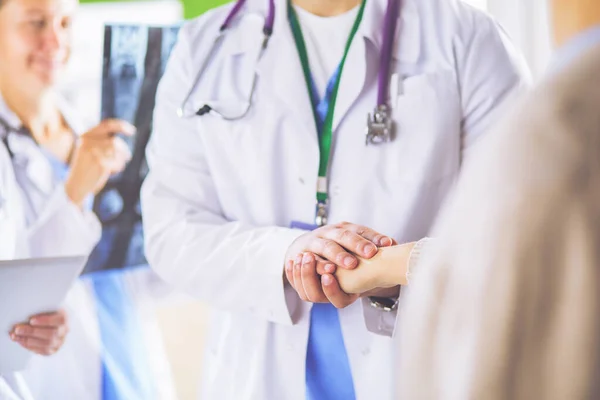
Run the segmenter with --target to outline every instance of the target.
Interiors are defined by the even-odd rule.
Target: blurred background
[[[67,80],[62,84],[62,91],[88,123],[98,122],[100,118],[103,41],[104,24],[111,23],[166,25],[177,24],[186,19],[193,18],[212,8],[227,3],[223,0],[200,0],[110,1],[82,0],[81,8],[74,26],[74,51]],[[180,400],[197,399],[198,386],[201,368],[205,324],[207,312],[202,305],[192,301],[161,305],[159,315]],[[549,60],[551,47],[548,31],[548,20],[546,0],[465,0],[473,5],[493,15],[524,54],[535,78],[543,73]]]

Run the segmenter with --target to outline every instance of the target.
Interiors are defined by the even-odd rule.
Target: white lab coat
[[[51,164],[41,148],[28,136],[11,133],[8,137],[9,146],[15,155],[12,160],[15,174],[20,185],[20,197],[27,225],[27,236],[31,257],[41,257],[89,254],[100,239],[101,225],[92,211],[82,211],[68,199],[62,183],[55,180]],[[34,398],[47,400],[75,399],[102,400],[102,370],[101,355],[102,343],[94,287],[85,276],[78,280],[68,294],[64,304],[69,320],[70,332],[61,350],[51,357],[34,355],[27,369],[22,374]],[[155,314],[156,298],[168,294],[167,286],[149,269],[131,269],[120,273],[130,295],[137,313],[131,318],[138,318],[146,348],[152,350],[147,359],[153,380],[157,400],[174,399],[176,395],[161,335]],[[64,117],[74,131],[79,134],[84,132],[82,124],[65,103],[58,97],[59,106]],[[0,96],[0,116],[15,128],[21,126],[19,119],[6,105]]]
[[[267,1],[250,0],[199,84],[195,87],[190,100],[197,109],[211,99],[220,99],[223,105],[239,104],[245,100],[255,69],[259,77],[250,112],[242,121],[227,122],[214,115],[180,120],[176,114],[231,5],[216,9],[185,25],[159,88],[149,155],[150,172],[142,191],[147,256],[153,268],[167,281],[214,307],[206,353],[202,399],[305,399],[305,363],[311,304],[302,302],[290,287],[283,287],[283,257],[290,243],[303,232],[289,229],[292,219],[310,223],[314,218],[319,149],[313,116],[301,66],[287,20],[285,0],[277,0],[274,34],[262,59],[255,65]],[[403,78],[398,96],[392,100],[398,132],[393,143],[365,147],[365,122],[376,103],[381,27],[387,1],[368,0],[361,26],[352,44],[343,73],[334,120],[335,135],[329,185],[331,196],[330,223],[348,221],[365,225],[405,243],[426,236],[444,198],[454,182],[467,152],[492,123],[501,104],[524,84],[524,64],[494,21],[484,14],[456,0],[404,0],[391,70]],[[397,313],[379,312],[362,300],[339,312],[358,400],[394,398],[393,343],[391,339]]]
[[[10,157],[4,144],[0,142],[0,260],[6,260],[27,257],[28,253],[23,211],[21,205],[19,189],[16,182],[13,169],[11,163]],[[0,376],[0,400],[31,400],[31,394],[20,373],[13,373],[8,375]],[[2,132],[0,132],[0,138],[2,138]]]
[[[24,218],[19,189],[14,174],[9,154],[3,143],[0,143],[0,260],[6,260],[27,257],[28,249],[25,231]],[[2,139],[2,133],[0,130],[0,139]]]

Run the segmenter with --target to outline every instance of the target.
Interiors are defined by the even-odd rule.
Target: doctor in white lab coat
[[[18,186],[18,202],[21,209],[23,235],[30,256],[40,257],[89,254],[100,239],[101,227],[97,217],[90,209],[93,194],[103,186],[111,174],[122,170],[129,157],[129,148],[115,133],[132,134],[134,128],[122,121],[105,121],[87,132],[81,121],[61,98],[56,89],[58,79],[69,59],[71,38],[71,21],[78,5],[76,0],[0,0],[0,137],[8,153],[11,173]],[[23,376],[32,395],[37,399],[172,399],[176,396],[160,333],[154,313],[156,294],[167,294],[166,286],[148,267],[99,272],[82,277],[68,295],[65,304],[70,324],[70,334],[62,349],[51,357],[34,357]],[[0,243],[6,239],[1,231]]]
[[[521,59],[501,29],[489,16],[458,0],[403,0],[394,41],[391,74],[400,77],[390,90],[389,101],[398,132],[390,143],[365,146],[365,123],[376,104],[379,55],[383,45],[382,28],[387,0],[368,0],[344,66],[333,121],[333,150],[328,179],[330,226],[310,232],[291,227],[294,220],[311,224],[315,218],[315,199],[319,162],[319,139],[305,77],[288,19],[286,0],[277,0],[273,35],[262,57],[256,63],[268,1],[249,0],[232,22],[220,49],[214,54],[201,80],[194,85],[195,77],[232,5],[215,9],[184,26],[158,91],[153,134],[148,152],[150,171],[142,192],[147,258],[162,278],[214,307],[206,353],[202,399],[307,399],[307,363],[312,305],[299,285],[284,277],[285,256],[309,250],[343,267],[333,256],[349,256],[342,249],[360,253],[347,242],[366,244],[355,233],[361,233],[374,244],[386,244],[375,237],[384,234],[404,244],[424,238],[472,148],[493,123],[503,106],[525,85],[526,73]],[[329,277],[319,293],[340,307],[339,317],[356,399],[393,399],[396,379],[392,336],[398,309],[376,308],[368,297],[342,297]],[[360,5],[358,0],[317,1],[295,0],[293,5],[304,35],[316,92],[323,97],[327,80],[337,67]],[[193,86],[187,106],[195,110],[209,102],[217,108],[242,108],[256,71],[258,79],[248,114],[236,121],[227,121],[213,113],[187,118],[179,118],[176,112]],[[323,239],[338,241],[343,248]]]

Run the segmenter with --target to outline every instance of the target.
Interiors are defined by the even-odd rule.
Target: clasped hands
[[[394,239],[363,226],[345,222],[338,224],[324,226],[299,237],[289,246],[285,260],[285,277],[302,300],[315,303],[330,303],[339,308],[344,308],[363,296],[394,297],[399,293],[399,285],[406,284],[406,274],[408,262],[413,243],[398,245]]]

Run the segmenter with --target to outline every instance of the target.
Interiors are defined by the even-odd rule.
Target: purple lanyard
[[[401,0],[388,0],[383,27],[383,38],[382,49],[380,53],[380,68],[378,76],[378,90],[377,105],[373,113],[368,116],[366,139],[366,145],[371,144],[379,144],[392,141],[394,133],[394,123],[391,117],[391,107],[388,102],[390,77],[391,69],[393,48],[395,37],[396,28],[401,6]]]

